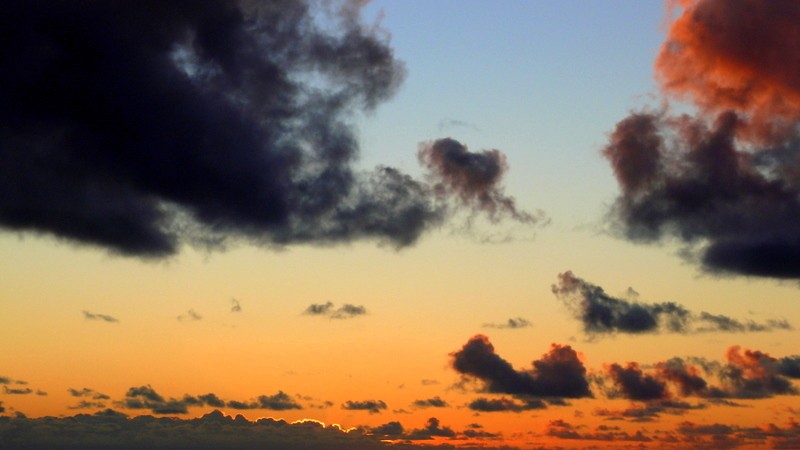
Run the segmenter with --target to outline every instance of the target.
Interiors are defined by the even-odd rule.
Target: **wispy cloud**
[[[94,313],[85,310],[81,312],[83,313],[85,319],[90,320],[94,320],[107,322],[112,323],[118,323],[119,321],[118,319],[109,315],[104,314]]]
[[[345,304],[337,308],[335,306],[332,302],[327,302],[323,304],[312,304],[307,307],[303,314],[315,316],[321,316],[328,317],[332,319],[349,319],[368,314],[365,307],[360,305]]]

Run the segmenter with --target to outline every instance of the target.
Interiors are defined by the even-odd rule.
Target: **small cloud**
[[[448,406],[447,402],[443,400],[438,396],[427,399],[423,399],[417,400],[413,402],[412,406],[419,408],[423,408],[434,407],[439,408]]]
[[[331,302],[328,302],[324,304],[312,304],[307,307],[303,314],[317,316],[325,316],[334,319],[348,319],[367,314],[366,307],[359,305],[345,304],[338,308]]]
[[[525,319],[520,317],[515,318],[509,318],[506,322],[502,323],[487,323],[482,326],[486,328],[505,329],[514,329],[527,328],[532,326],[532,323]]]
[[[380,400],[366,400],[364,401],[348,401],[344,403],[341,407],[346,410],[362,410],[369,411],[370,414],[374,414],[378,413],[382,410],[385,410],[387,407],[386,403]]]
[[[33,390],[29,388],[20,388],[22,389],[9,388],[6,386],[4,386],[4,390],[5,394],[16,395],[25,395],[33,393]]]
[[[234,313],[241,312],[241,306],[239,300],[232,298],[231,300],[232,306],[231,304],[231,309],[230,311]]]
[[[82,310],[85,319],[90,320],[95,320],[104,321],[110,323],[118,323],[119,320],[111,316],[104,314],[94,313],[84,310]]]
[[[202,320],[202,316],[196,312],[192,309],[191,309],[185,314],[177,316],[177,320],[180,321],[197,321]]]

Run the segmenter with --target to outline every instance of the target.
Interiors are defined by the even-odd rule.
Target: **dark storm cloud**
[[[634,302],[608,295],[602,287],[590,283],[574,275],[570,270],[558,275],[558,284],[551,285],[552,292],[568,306],[576,318],[580,320],[586,333],[593,335],[618,332],[623,333],[652,333],[661,332],[684,333],[719,332],[763,332],[793,329],[787,320],[771,320],[761,323],[748,320],[744,322],[722,315],[705,312],[693,313],[681,305],[673,302],[653,303]]]
[[[83,314],[86,320],[98,320],[107,322],[112,323],[118,323],[119,320],[111,316],[103,314],[92,313],[84,310]]]
[[[312,304],[308,306],[304,312],[304,314],[309,315],[324,316],[333,319],[348,319],[367,314],[367,311],[365,307],[361,305],[344,304],[338,308],[331,302],[327,302],[324,304]]]
[[[487,328],[506,329],[517,329],[530,327],[532,326],[531,322],[526,319],[519,317],[515,318],[509,318],[506,322],[500,323],[487,323],[482,326]]]
[[[800,278],[800,173],[796,170],[800,155],[800,82],[800,66],[794,57],[798,41],[795,24],[800,16],[800,4],[792,1],[756,2],[730,2],[722,0],[683,1],[678,17],[670,24],[668,35],[656,62],[656,75],[666,95],[694,103],[698,110],[692,115],[674,115],[667,109],[634,112],[616,125],[603,152],[613,169],[622,191],[611,212],[620,231],[627,238],[645,243],[674,237],[687,244],[686,255],[709,272],[780,278]]]
[[[379,26],[360,22],[358,2],[338,2],[339,7],[322,8],[317,2],[285,1],[263,3],[219,0],[200,2],[186,0],[82,3],[34,0],[2,2],[0,26],[2,33],[0,68],[0,225],[9,230],[51,235],[74,242],[102,247],[116,254],[155,258],[176,254],[184,242],[217,249],[235,240],[277,247],[294,243],[334,243],[369,238],[401,247],[414,243],[426,228],[440,223],[444,216],[427,186],[387,166],[368,173],[357,173],[353,167],[359,151],[353,125],[358,111],[371,111],[394,94],[406,74]]]
[[[585,368],[573,349],[566,345],[552,344],[549,352],[544,354],[541,359],[533,361],[531,369],[516,371],[510,364],[495,353],[494,348],[485,335],[475,335],[458,351],[451,353],[451,365],[455,370],[463,375],[482,381],[487,392],[509,394],[521,397],[562,398],[579,398],[591,396]]]
[[[474,400],[466,406],[471,410],[481,412],[518,412],[535,409],[543,409],[547,407],[545,403],[538,399],[533,399],[523,402],[508,398],[486,398],[482,397]]]
[[[383,410],[387,409],[386,403],[381,400],[376,400],[354,401],[349,400],[340,406],[342,409],[349,410],[360,410],[369,411],[370,414],[376,414]]]
[[[442,399],[438,396],[432,397],[434,398],[415,400],[412,405],[412,406],[420,408],[435,407],[439,408],[448,406],[447,402]]]
[[[502,185],[502,180],[508,169],[505,155],[497,149],[487,150],[479,152],[470,152],[465,145],[451,138],[443,138],[438,140],[421,143],[418,152],[418,160],[428,171],[428,176],[434,184],[434,190],[442,197],[457,197],[463,205],[485,213],[494,221],[507,217],[523,223],[533,224],[542,220],[541,215],[533,215],[517,208],[515,198],[505,195]]]

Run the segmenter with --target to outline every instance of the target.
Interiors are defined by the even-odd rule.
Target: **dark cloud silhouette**
[[[481,397],[474,400],[467,405],[470,410],[481,412],[518,412],[535,409],[543,409],[547,407],[545,403],[538,399],[530,399],[524,402],[504,397],[500,398],[485,398]]]
[[[362,410],[367,411],[371,414],[376,414],[383,410],[387,409],[386,403],[381,400],[373,400],[355,401],[349,400],[340,406],[342,409],[349,410]]]
[[[608,295],[602,287],[590,283],[574,275],[570,270],[558,275],[558,283],[551,286],[552,292],[568,306],[576,318],[580,320],[586,333],[594,335],[617,332],[624,333],[652,333],[661,332],[684,333],[719,332],[762,332],[793,329],[787,320],[769,320],[763,323],[758,323],[751,320],[744,322],[722,315],[703,312],[697,314],[674,302],[650,303],[633,302]]]
[[[531,327],[532,326],[531,322],[523,318],[520,317],[516,318],[509,318],[506,322],[502,323],[487,323],[482,326],[487,328],[506,329],[515,329]]]
[[[370,429],[370,431],[373,435],[383,437],[391,437],[393,438],[402,436],[404,434],[405,430],[401,423],[396,421],[392,421],[387,423]]]
[[[614,383],[620,395],[625,398],[632,400],[659,400],[668,398],[668,393],[666,383],[650,375],[645,375],[636,363],[629,363],[624,367],[615,363],[607,366],[607,371],[611,379]]]
[[[67,409],[73,410],[84,409],[99,409],[106,408],[106,404],[102,402],[96,401],[82,400],[77,403],[78,404],[67,406]]]
[[[335,306],[332,302],[327,302],[324,304],[310,304],[303,313],[307,315],[324,316],[333,319],[348,319],[367,314],[367,311],[365,307],[360,305],[345,304],[336,309]]]
[[[108,409],[91,415],[83,414],[63,418],[51,417],[33,418],[0,416],[0,441],[10,448],[43,449],[57,448],[63,449],[112,448],[123,450],[142,449],[208,448],[223,449],[256,449],[273,448],[285,450],[310,450],[314,449],[341,450],[357,449],[362,450],[388,449],[407,450],[421,447],[407,443],[394,443],[380,442],[381,438],[398,436],[396,433],[381,434],[372,432],[368,435],[358,430],[343,430],[337,426],[325,426],[318,422],[304,422],[292,423],[266,418],[251,422],[241,416],[231,417],[215,411],[195,419],[157,418],[150,416],[129,417],[119,412]],[[430,421],[424,430],[412,430],[422,439],[423,432],[433,436],[451,436],[451,429]],[[384,426],[383,431],[392,431],[392,427]]]
[[[0,377],[0,384],[9,384],[13,381],[10,378],[6,377]]]
[[[685,402],[670,400],[656,400],[643,403],[637,403],[623,409],[617,409],[599,408],[594,411],[594,416],[603,417],[609,420],[620,420],[640,423],[645,422],[654,422],[663,414],[678,416],[684,415],[691,410],[697,410],[705,408],[705,404],[690,404]]]
[[[98,392],[92,389],[83,387],[81,390],[70,388],[67,390],[71,396],[75,397],[84,398],[90,398],[94,400],[109,400],[110,398],[109,396]]]
[[[690,101],[698,108],[694,115],[670,113],[669,108],[634,112],[616,125],[603,152],[611,164],[622,191],[611,212],[620,233],[635,241],[648,242],[674,237],[687,244],[684,254],[709,272],[780,278],[800,278],[800,177],[796,168],[800,158],[800,83],[800,65],[795,60],[797,33],[794,24],[800,16],[800,4],[790,1],[762,2],[736,2],[735,6],[724,0],[682,1],[679,16],[670,24],[668,36],[656,61],[656,74],[666,95]]]
[[[793,356],[781,358],[777,361],[778,366],[777,368],[780,375],[790,378],[800,379],[800,355]]]
[[[432,181],[436,193],[443,198],[455,197],[459,199],[462,205],[486,213],[491,220],[498,221],[507,217],[523,223],[534,224],[542,220],[541,214],[535,215],[518,209],[514,198],[505,195],[502,185],[502,179],[508,169],[505,155],[497,149],[487,150],[479,152],[470,152],[466,146],[452,138],[443,138],[438,140],[420,143],[418,153],[419,162],[428,170],[428,176]]]
[[[103,314],[92,313],[84,310],[83,314],[86,320],[98,320],[107,322],[112,323],[118,323],[119,320],[111,316]]]
[[[442,399],[438,396],[432,397],[434,398],[415,400],[412,405],[412,406],[420,408],[435,407],[439,408],[448,406],[447,402]]]
[[[30,388],[10,388],[7,386],[3,386],[4,392],[5,394],[18,395],[25,395],[32,394],[34,391]]]
[[[184,314],[177,316],[177,320],[180,321],[198,321],[202,320],[203,317],[198,313],[192,309],[189,309],[186,314]]]
[[[531,369],[517,371],[510,364],[495,353],[494,348],[485,335],[475,335],[459,351],[451,353],[451,365],[455,370],[463,375],[483,381],[487,392],[509,394],[522,397],[561,398],[578,398],[591,396],[586,375],[586,370],[575,351],[568,345],[552,344],[549,352],[544,354],[541,359],[533,361]]]
[[[573,425],[561,419],[550,420],[545,430],[545,435],[561,439],[580,440],[589,440],[619,442],[627,441],[638,442],[649,442],[654,439],[646,435],[640,430],[633,434],[620,430],[619,427],[611,427],[603,425],[597,426],[594,431],[588,431],[581,429],[585,427]]]
[[[4,408],[3,403],[4,402],[0,401],[0,413],[4,413],[5,411],[5,406]]]
[[[231,312],[241,312],[242,309],[239,300],[232,298],[231,301]]]
[[[407,433],[406,439],[413,440],[426,440],[431,439],[434,437],[447,437],[452,438],[456,436],[456,434],[451,428],[446,426],[442,427],[439,419],[433,417],[428,419],[424,427],[419,429],[414,429]]]
[[[703,398],[720,405],[739,406],[725,399],[752,399],[769,398],[779,395],[796,395],[800,393],[790,380],[798,375],[793,371],[798,357],[775,358],[764,352],[733,346],[726,351],[724,363],[696,358],[673,358],[654,364],[650,373],[645,373],[636,362],[631,362],[624,366],[615,363],[608,366],[606,371],[614,386],[610,391],[610,396],[621,396],[630,400],[656,402],[658,407],[676,408],[680,404],[670,399],[675,396]],[[674,394],[668,389],[670,385],[675,387]]]
[[[185,0],[77,4],[66,1],[33,1],[2,2],[0,28],[4,30],[0,65],[0,225],[11,230],[51,235],[78,243],[99,246],[117,254],[156,258],[175,254],[185,242],[216,249],[238,240],[275,247],[295,243],[333,243],[368,238],[401,247],[414,243],[425,229],[442,221],[444,212],[434,202],[427,186],[387,166],[366,174],[353,169],[359,151],[353,125],[357,111],[371,111],[394,94],[406,74],[379,26],[360,22],[358,2],[341,2],[329,8],[307,1],[254,2],[217,0],[199,3]]]
[[[259,407],[263,409],[278,410],[303,409],[296,401],[283,391],[280,391],[275,394],[268,396],[262,395],[257,398]]]

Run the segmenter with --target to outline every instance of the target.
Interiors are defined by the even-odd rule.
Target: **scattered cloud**
[[[4,392],[5,394],[16,395],[23,395],[32,394],[34,391],[30,388],[10,388],[7,386],[3,386]]]
[[[231,309],[230,311],[234,313],[241,312],[242,309],[239,300],[232,298],[231,301]]]
[[[109,315],[92,313],[88,311],[84,310],[83,313],[85,319],[90,320],[96,320],[103,321],[111,323],[118,323],[119,320]]]
[[[579,398],[591,396],[585,368],[574,350],[568,345],[552,344],[549,352],[544,354],[541,359],[533,361],[531,369],[516,371],[510,364],[495,353],[494,348],[485,335],[475,335],[460,350],[450,354],[452,367],[464,376],[479,380],[484,383],[485,392],[510,394],[524,398],[528,397],[541,398]]]
[[[496,222],[504,218],[509,218],[522,223],[535,224],[544,221],[543,213],[534,214],[518,209],[514,198],[506,195],[502,186],[502,181],[508,169],[506,156],[497,149],[470,152],[466,146],[451,137],[420,143],[417,155],[420,162],[427,171],[435,192],[442,198],[457,198],[462,206],[470,208],[474,211],[485,213],[492,221]]]
[[[312,304],[308,306],[304,312],[305,315],[324,316],[333,319],[347,319],[354,318],[358,316],[366,315],[367,311],[365,307],[360,305],[345,304],[337,308],[335,306],[332,302],[327,302],[323,304]]]
[[[373,400],[355,401],[349,400],[342,404],[341,408],[347,410],[362,410],[367,411],[371,414],[376,414],[383,410],[387,409],[386,403],[381,400]]]
[[[177,320],[180,321],[198,321],[202,320],[202,316],[192,309],[189,309],[186,314],[184,314],[177,316]]]
[[[551,286],[552,292],[567,305],[576,318],[580,320],[586,333],[594,336],[612,333],[652,333],[665,332],[669,333],[740,332],[763,332],[793,329],[787,320],[769,320],[760,324],[751,320],[741,321],[719,314],[712,314],[704,311],[698,314],[690,311],[680,304],[672,302],[654,303],[645,303],[618,298],[608,295],[602,287],[590,283],[574,275],[571,271],[558,274],[558,283]]]
[[[447,402],[442,399],[438,396],[432,397],[434,398],[415,400],[411,405],[418,408],[424,408],[433,407],[440,408],[449,406]]]
[[[467,405],[469,409],[479,412],[518,412],[536,409],[543,409],[547,407],[545,403],[539,399],[529,399],[526,401],[518,401],[514,399],[504,397],[498,398],[486,398],[482,397],[474,400]]]
[[[514,329],[527,328],[532,326],[532,323],[525,319],[520,317],[515,318],[509,318],[506,322],[502,323],[487,323],[483,325],[485,328],[506,329]]]

